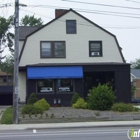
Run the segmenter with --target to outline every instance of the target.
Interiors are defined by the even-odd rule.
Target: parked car
[[[131,101],[131,103],[140,103],[140,98],[132,98]]]

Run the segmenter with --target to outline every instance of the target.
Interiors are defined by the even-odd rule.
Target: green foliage
[[[140,58],[136,59],[135,60],[130,62],[131,64],[131,68],[136,69],[140,69]]]
[[[0,53],[1,55],[5,47],[8,47],[11,52],[13,52],[13,51],[12,47],[14,43],[13,44],[14,40],[14,34],[10,32],[10,30],[12,27],[13,16],[10,16],[10,17],[6,19],[7,18],[1,17],[0,18],[0,41],[1,39],[0,43],[1,49],[0,48]],[[0,60],[4,58],[5,57],[1,57]]]
[[[11,108],[7,108],[4,112],[1,119],[1,124],[13,124],[13,108],[9,107]]]
[[[131,96],[134,97],[136,91],[136,87],[132,85],[131,88]]]
[[[76,101],[80,98],[79,94],[75,92],[72,97],[70,104],[72,105],[76,103]]]
[[[25,105],[22,109],[21,113],[24,114],[38,114],[43,113],[43,111],[40,107],[29,104]]]
[[[29,113],[29,118],[33,118],[31,116],[31,113]]]
[[[53,118],[54,118],[54,114],[52,113],[50,117]]]
[[[99,84],[98,87],[93,87],[90,91],[89,89],[88,100],[88,108],[94,110],[110,110],[116,99],[116,97],[112,89],[113,88],[107,85],[109,84],[105,84],[103,85]]]
[[[96,112],[94,113],[96,116],[100,116],[100,112]]]
[[[39,100],[35,103],[34,104],[35,107],[38,107],[42,109],[43,111],[48,110],[49,110],[50,106],[44,98],[40,99],[42,100]]]
[[[30,16],[29,15],[25,15],[21,20],[20,25],[23,26],[42,26],[43,22],[41,18],[35,18],[34,15]]]
[[[132,104],[119,103],[115,103],[112,107],[111,110],[113,111],[126,112],[138,111],[139,109],[134,107]]]
[[[1,71],[8,73],[7,74],[7,75],[12,74],[13,74],[14,64],[14,60],[13,56],[7,56],[5,60],[2,62],[1,63],[0,67]],[[7,79],[7,81],[8,81],[8,80]]]
[[[84,100],[83,98],[79,98],[76,102],[76,103],[71,106],[76,109],[81,109],[79,108],[83,109],[86,109],[87,108],[87,104]]]
[[[27,104],[33,104],[38,101],[38,98],[36,97],[36,93],[32,93],[29,97]]]
[[[46,118],[49,116],[47,112],[46,114]]]

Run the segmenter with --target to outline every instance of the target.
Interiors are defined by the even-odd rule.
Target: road
[[[0,131],[0,140],[129,140],[127,136],[127,131],[131,128],[127,127],[108,127],[104,128],[78,128],[60,129],[55,129],[31,130],[26,130],[4,131]],[[132,140],[140,140],[140,136],[139,138],[132,138]],[[136,129],[140,129],[140,128],[136,128]]]

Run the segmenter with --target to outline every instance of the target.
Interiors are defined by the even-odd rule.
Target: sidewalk
[[[7,125],[0,125],[0,130],[19,130],[34,129],[50,129],[65,128],[76,128],[80,127],[78,128],[87,127],[118,127],[116,126],[120,127],[125,126],[131,127],[138,126],[140,127],[140,121],[106,121],[104,122],[84,122],[68,123],[56,123],[40,124],[19,124],[15,125],[17,124]]]

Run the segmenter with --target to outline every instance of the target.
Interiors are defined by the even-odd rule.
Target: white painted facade
[[[104,62],[118,62],[123,63],[123,61],[118,48],[114,37],[101,29],[90,23],[86,20],[71,11],[70,12],[66,14],[57,20],[48,25],[37,32],[28,37],[24,48],[19,65],[20,66],[25,66],[30,64],[43,63],[75,63]],[[41,59],[40,56],[40,41],[66,41],[66,58],[46,58]],[[89,41],[102,41],[102,48],[103,56],[101,57],[89,57]],[[77,34],[66,34],[66,23],[65,21],[69,19],[71,19],[76,20],[77,24]],[[19,44],[22,45],[22,42]]]
[[[26,72],[19,72],[19,97],[21,102],[25,102],[26,98]]]
[[[19,41],[19,55],[20,55],[24,42],[25,41]]]

